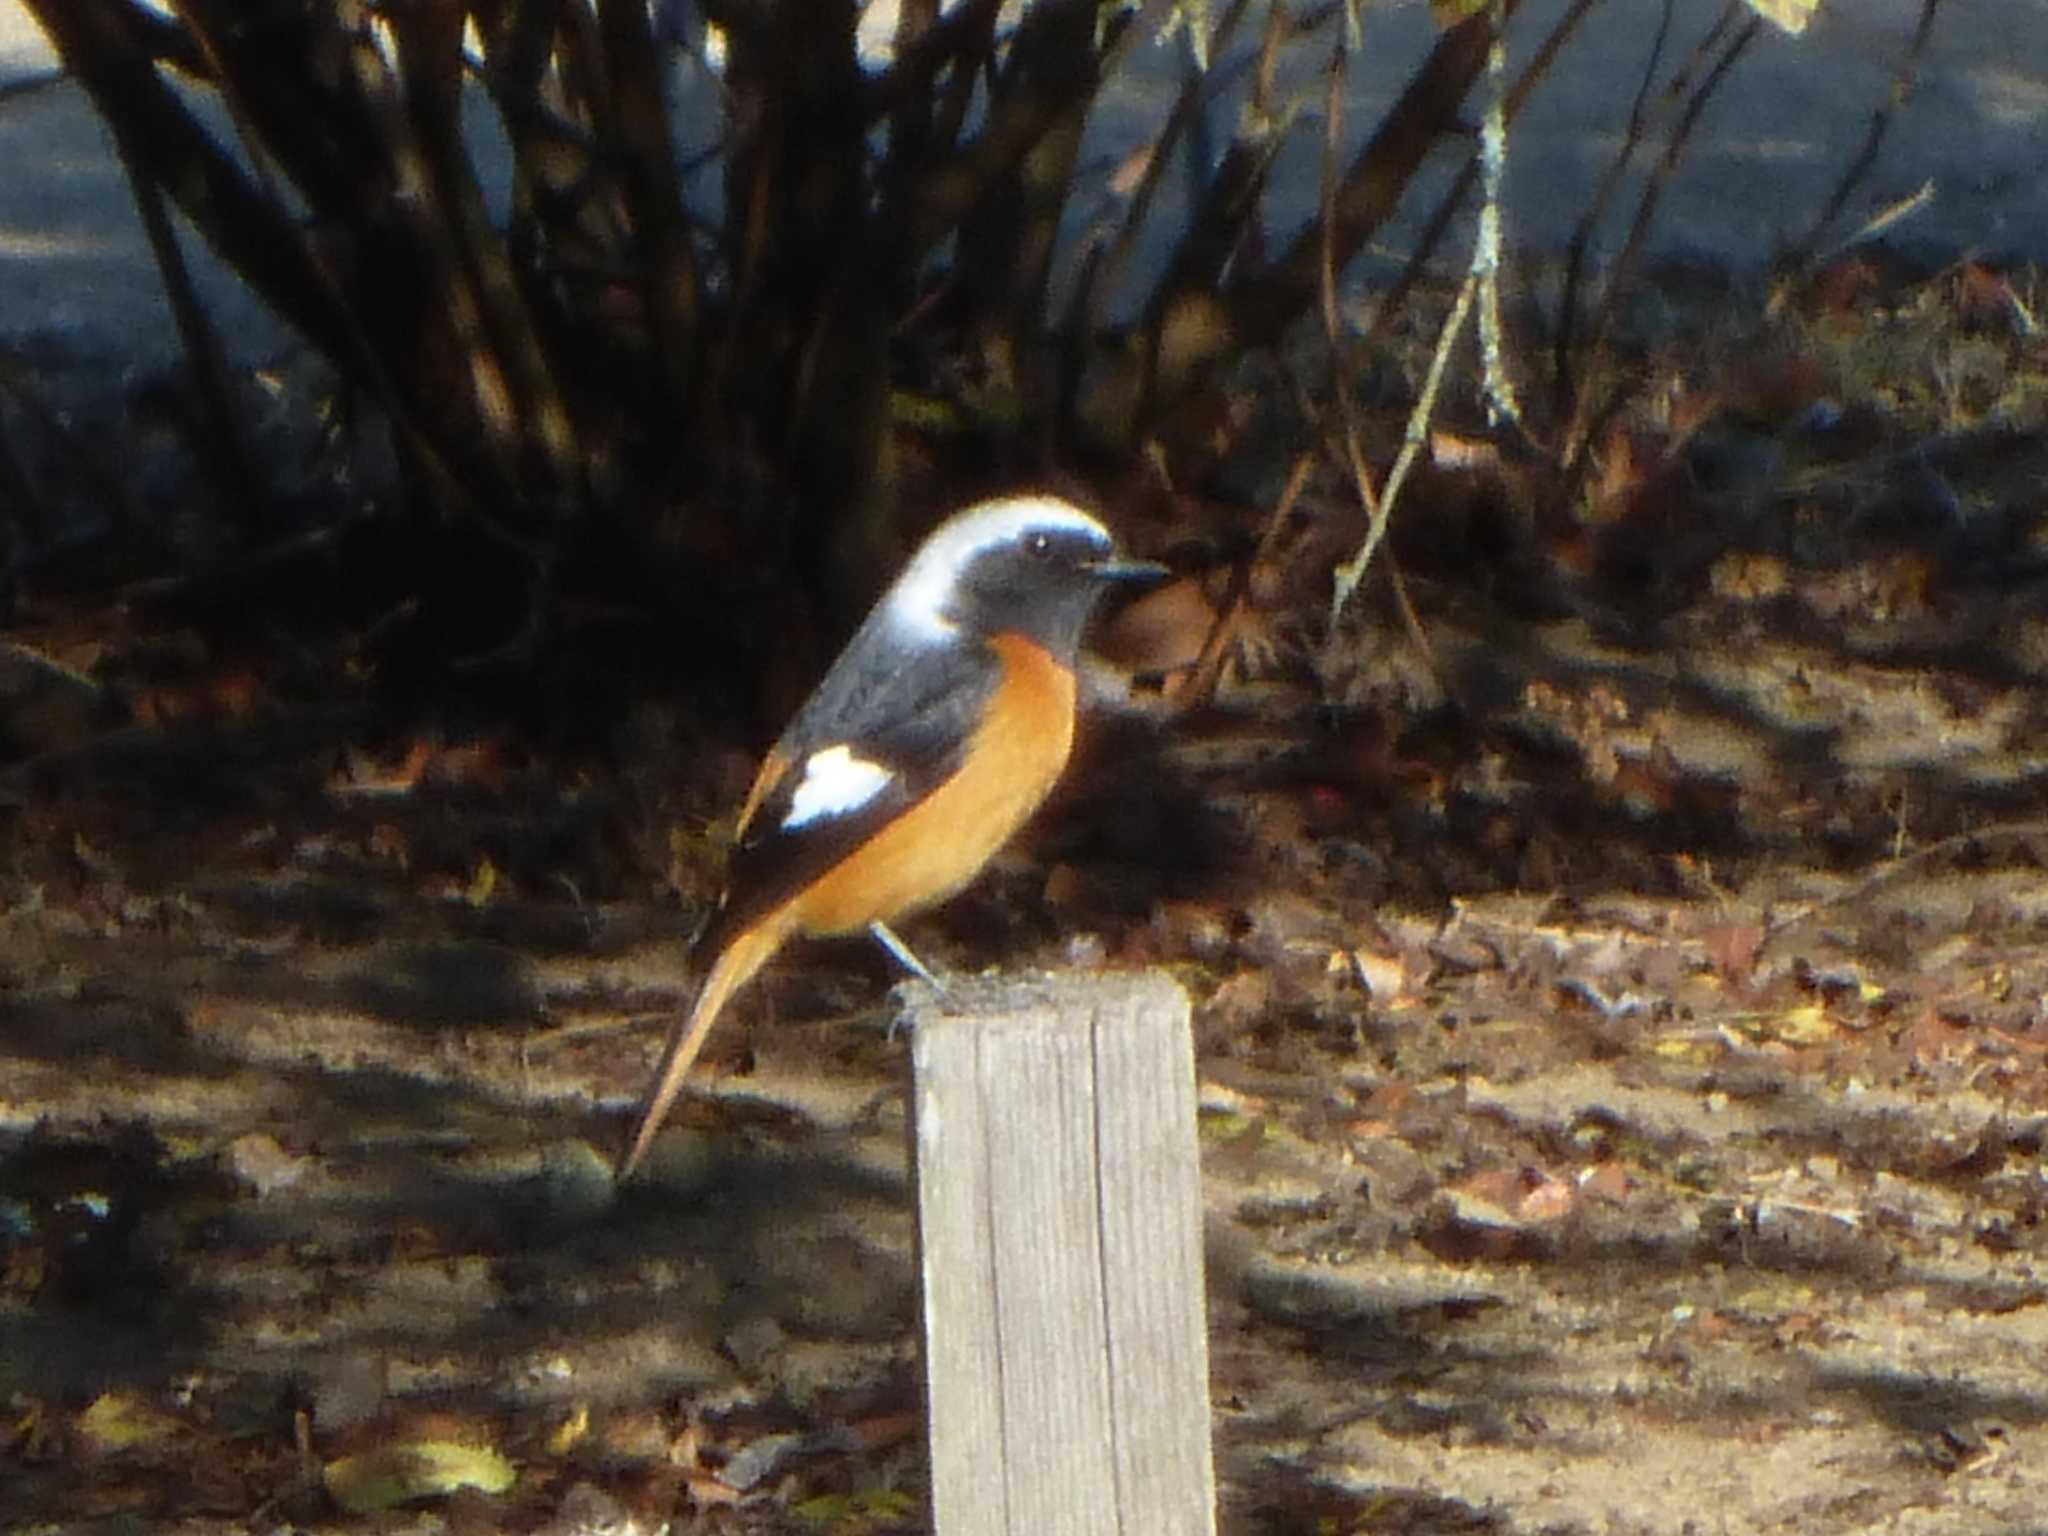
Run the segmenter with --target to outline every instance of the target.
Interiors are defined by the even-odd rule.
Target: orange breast
[[[1004,662],[1004,678],[959,770],[921,803],[904,813],[795,899],[780,917],[790,931],[819,936],[856,932],[876,920],[888,922],[946,899],[968,884],[1040,806],[1063,770],[1072,746],[1076,679],[1041,647],[1019,635],[1005,633],[990,641]]]

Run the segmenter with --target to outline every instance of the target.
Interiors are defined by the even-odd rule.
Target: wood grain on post
[[[923,987],[911,991],[913,1110],[935,1531],[945,1536],[1212,1536],[1215,1527],[1202,1260],[1202,1216],[1189,1003],[1179,986],[1161,974],[951,982],[944,998]]]

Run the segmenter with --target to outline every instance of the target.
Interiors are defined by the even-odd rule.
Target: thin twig
[[[1552,394],[1552,420],[1563,419],[1573,399],[1573,377],[1570,363],[1576,338],[1579,304],[1592,238],[1646,136],[1650,96],[1674,24],[1675,0],[1662,0],[1660,22],[1634,96],[1622,143],[1611,160],[1581,216],[1569,241],[1553,351]]]
[[[1332,218],[1324,222],[1333,231],[1339,265],[1347,264],[1392,213],[1422,164],[1444,135],[1462,130],[1458,107],[1485,65],[1487,25],[1484,15],[1474,15],[1444,30],[1367,143],[1355,154],[1340,181]],[[1314,302],[1324,232],[1309,227],[1297,233],[1271,261],[1234,279],[1224,299],[1242,345],[1266,345]],[[1520,0],[1505,0],[1511,15]]]
[[[1444,325],[1421,392],[1410,415],[1402,446],[1383,488],[1366,537],[1352,560],[1335,568],[1329,626],[1334,634],[1343,609],[1358,585],[1386,531],[1400,491],[1426,438],[1427,428],[1452,348],[1469,315],[1477,286],[1476,279],[1468,276]]]
[[[166,203],[163,188],[127,140],[125,126],[115,126],[122,163],[169,302],[184,353],[187,373],[200,407],[201,423],[196,425],[201,456],[212,471],[216,490],[246,534],[258,530],[265,500],[237,407],[232,375],[218,331],[196,287]]]
[[[1086,309],[1089,334],[1099,334],[1108,325],[1109,307],[1129,259],[1139,244],[1139,237],[1182,138],[1196,128],[1214,96],[1250,66],[1255,56],[1247,54],[1193,73],[1186,79],[1160,132],[1146,151],[1145,168],[1126,202],[1124,213],[1099,262],[1089,275]],[[1216,28],[1211,50],[1219,52],[1226,48],[1250,0],[1232,0]],[[1197,147],[1190,159],[1204,160]]]
[[[1663,194],[1668,188],[1704,110],[1765,23],[1753,16],[1721,49],[1707,73],[1690,95],[1646,184],[1624,245],[1610,272],[1590,345],[1590,356],[1597,359],[1607,347],[1623,295],[1647,245],[1647,239]],[[1577,464],[1588,438],[1588,426],[1601,404],[1582,391],[1562,443],[1561,460],[1568,469]],[[1734,13],[1732,5],[1712,35],[1717,35]]]
[[[1327,70],[1324,137],[1320,185],[1319,216],[1323,237],[1320,248],[1319,295],[1325,338],[1331,360],[1332,389],[1339,415],[1344,467],[1354,481],[1360,501],[1373,523],[1379,522],[1383,512],[1364,461],[1359,415],[1342,344],[1336,282],[1338,264],[1335,246],[1334,217],[1337,192],[1337,149],[1342,135],[1349,28],[1339,32]]]
[[[1479,176],[1479,163],[1477,151],[1470,152],[1450,186],[1428,218],[1407,262],[1391,287],[1377,299],[1353,349],[1366,352],[1379,341],[1394,318],[1405,312],[1407,297],[1428,272],[1430,262]],[[1603,0],[1574,0],[1508,92],[1504,105],[1504,124],[1512,126],[1527,100],[1578,27]]]
[[[1237,566],[1188,679],[1174,694],[1175,708],[1183,713],[1209,700],[1217,686],[1241,617],[1247,606],[1254,571],[1269,557],[1315,465],[1317,455],[1310,451],[1298,456],[1280,497],[1268,518],[1254,551]]]
[[[1482,201],[1471,266],[1472,273],[1479,281],[1479,326],[1484,396],[1490,425],[1521,424],[1522,414],[1506,358],[1500,298],[1502,228],[1501,199],[1507,150],[1506,95],[1506,10],[1504,0],[1488,0],[1488,22],[1492,34],[1486,64],[1487,100],[1481,142]]]
[[[1805,270],[1833,252],[1819,252],[1824,235],[1840,216],[1850,197],[1874,166],[1897,109],[1909,99],[1941,0],[1923,0],[1919,23],[1894,76],[1887,102],[1873,114],[1865,139],[1849,163],[1827,203],[1806,234],[1792,246],[1785,264],[1793,270]],[[1869,237],[1866,229],[1846,243]]]

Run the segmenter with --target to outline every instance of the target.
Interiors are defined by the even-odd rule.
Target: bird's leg
[[[943,996],[948,995],[948,989],[944,981],[924,964],[898,935],[883,921],[877,920],[869,923],[869,932],[880,945],[910,973],[930,985]]]

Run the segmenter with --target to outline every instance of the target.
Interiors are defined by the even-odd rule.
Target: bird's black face
[[[1086,531],[1062,527],[1026,530],[1013,545],[991,547],[962,570],[953,612],[966,630],[984,635],[1013,631],[1039,643],[1064,667],[1075,666],[1083,633],[1096,607],[1116,585],[1148,583],[1168,574],[1164,566],[1121,558],[1107,533],[1092,525]]]
[[[1106,590],[1118,580],[1153,575],[1159,568],[1119,560],[1109,531],[1072,505],[1052,497],[1014,497],[982,503],[955,516],[933,533],[881,605],[877,617],[898,636],[922,644],[962,634],[985,636],[1007,631],[1026,635],[1071,667],[1089,615]]]
[[[1069,529],[1042,529],[1023,532],[1015,542],[996,545],[981,552],[962,569],[952,605],[954,619],[970,631],[986,634],[1008,631],[1019,632],[1045,645],[1057,658],[1070,665],[1089,616],[1111,583],[1099,573],[1103,567],[1114,569],[1115,550],[1107,537]]]

